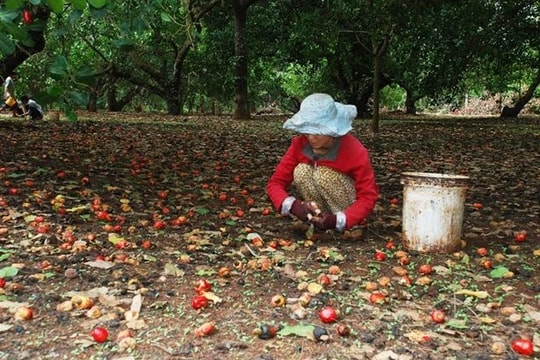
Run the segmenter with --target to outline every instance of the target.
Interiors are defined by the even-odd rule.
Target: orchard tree
[[[420,99],[426,97],[433,99],[443,96],[453,97],[447,93],[463,94],[462,82],[468,71],[474,67],[475,60],[481,50],[483,34],[489,23],[490,12],[481,2],[473,1],[460,1],[459,5],[447,3],[421,7],[411,14],[407,26],[396,33],[395,40],[389,50],[388,56],[385,61],[385,74],[389,82],[397,84],[406,90],[406,112],[410,114],[416,114],[416,102]]]
[[[478,68],[491,70],[486,78],[486,87],[492,91],[506,91],[513,88],[514,92],[518,94],[511,105],[502,107],[501,117],[517,117],[524,107],[533,97],[540,84],[540,39],[538,35],[540,31],[540,1],[520,0],[500,0],[493,2],[492,6],[497,9],[493,12],[489,36],[486,40],[487,45],[481,56]],[[523,81],[527,84],[523,90],[521,86]]]
[[[235,69],[235,95],[234,100],[236,107],[232,117],[235,119],[250,119],[250,114],[248,100],[248,53],[245,36],[246,36],[247,10],[250,6],[258,0],[232,0],[234,15],[234,39],[236,60]]]
[[[113,74],[126,80],[135,85],[143,88],[166,101],[168,114],[177,115],[182,113],[183,105],[186,94],[184,67],[189,52],[198,41],[202,31],[201,21],[222,0],[210,0],[206,1],[184,0],[180,7],[177,1],[165,0],[158,3],[149,0],[145,5],[141,1],[134,6],[130,18],[120,23],[118,28],[123,31],[121,39],[117,44],[123,47],[125,56],[121,62],[113,67]]]

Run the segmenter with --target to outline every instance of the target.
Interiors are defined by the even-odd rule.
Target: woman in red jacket
[[[312,223],[319,230],[336,230],[341,232],[361,223],[371,214],[377,200],[379,192],[367,150],[359,140],[348,132],[352,129],[351,125],[357,114],[356,106],[336,103],[330,95],[317,93],[306,97],[301,104],[299,112],[284,123],[284,128],[301,134],[293,138],[290,146],[280,161],[267,184],[267,193],[275,208],[283,215],[292,215],[302,221]],[[298,199],[287,192],[293,183],[302,199]]]

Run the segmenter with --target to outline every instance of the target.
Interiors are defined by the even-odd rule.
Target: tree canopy
[[[275,103],[287,110],[294,109],[302,98],[312,92],[329,92],[338,100],[355,104],[362,116],[373,115],[373,131],[377,131],[379,106],[381,91],[388,87],[399,87],[406,95],[400,102],[407,112],[414,113],[419,107],[442,102],[460,103],[466,94],[498,93],[510,98],[504,116],[517,116],[527,102],[534,97],[540,78],[539,41],[540,2],[520,0],[430,2],[422,0],[404,2],[379,0],[331,1],[183,0],[151,0],[115,2],[104,0],[8,0],[0,8],[0,70],[3,77],[17,68],[25,82],[18,85],[49,106],[61,107],[67,112],[83,107],[93,111],[101,108],[113,111],[132,109],[165,111],[171,114],[230,111],[239,117],[247,117],[256,109]]]

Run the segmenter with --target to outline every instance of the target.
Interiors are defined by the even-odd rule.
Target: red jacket
[[[371,164],[368,152],[361,142],[354,136],[347,134],[342,137],[337,157],[334,161],[322,159],[315,161],[303,154],[302,150],[308,143],[307,137],[302,135],[293,138],[290,146],[278,164],[274,173],[270,178],[266,188],[268,196],[276,209],[280,212],[282,203],[289,195],[287,191],[293,180],[293,173],[295,168],[300,162],[320,166],[325,166],[347,175],[354,180],[356,191],[356,200],[353,204],[343,211],[346,217],[346,230],[360,223],[371,214],[378,197],[379,191]]]

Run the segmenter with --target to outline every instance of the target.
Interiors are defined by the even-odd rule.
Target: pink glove
[[[290,213],[300,220],[302,221],[306,221],[308,220],[308,216],[312,211],[311,207],[306,203],[295,199],[291,206]]]
[[[336,228],[337,216],[334,214],[326,213],[313,218],[311,221],[317,229],[322,230],[327,230],[334,229]]]

